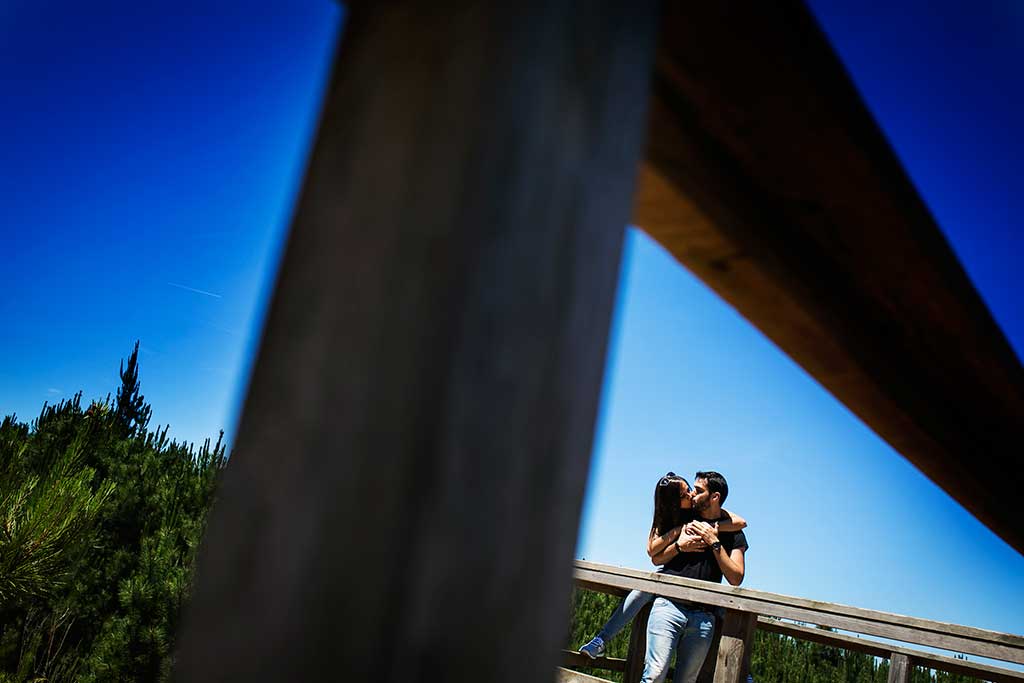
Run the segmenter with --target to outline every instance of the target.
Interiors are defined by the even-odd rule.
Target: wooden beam
[[[633,220],[780,347],[886,441],[1018,551],[1024,552],[1024,519],[1010,504],[1024,484],[1017,456],[1024,438],[1024,369],[970,281],[806,6],[796,0],[768,3],[714,2],[697,3],[675,0],[666,4],[650,120],[645,164]]]
[[[556,683],[609,683],[608,680],[586,674],[561,667],[558,667],[556,671]]]
[[[753,614],[734,610],[726,610],[716,660],[714,683],[745,683],[749,669],[757,616]]]
[[[908,683],[913,669],[911,660],[905,654],[892,653],[890,657],[890,666],[888,674],[887,683]]]
[[[598,669],[620,672],[626,671],[627,664],[627,660],[621,658],[605,657],[600,657],[596,659],[591,659],[587,656],[576,651],[562,650],[561,657],[561,665],[568,667],[580,667]]]
[[[722,620],[716,618],[715,623],[715,629],[711,645],[709,649],[697,678],[696,683],[713,683],[715,678],[716,667],[723,626]]]
[[[757,621],[757,629],[789,636],[795,638],[885,658],[890,657],[893,652],[907,656],[918,666],[978,678],[995,683],[1021,683],[1024,679],[1024,671],[1016,671],[968,660],[911,649],[814,627],[803,626],[760,616]]]
[[[422,2],[400,0],[351,6],[241,420],[238,442],[205,537],[177,661],[177,678],[189,681],[533,681],[552,677],[566,630],[572,558],[594,429],[623,232],[628,221],[649,92],[656,19],[652,1]]]
[[[639,683],[642,677],[646,658],[646,645],[647,627],[653,602],[644,606],[633,620],[626,661],[626,666],[623,678],[624,683]]]
[[[825,602],[667,575],[576,560],[576,578],[579,585],[595,589],[603,585],[616,590],[639,590],[667,597],[744,611],[755,614],[805,622],[983,657],[1024,664],[1024,637],[1016,635]]]

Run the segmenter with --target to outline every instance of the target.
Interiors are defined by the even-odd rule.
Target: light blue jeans
[[[607,644],[639,613],[642,608],[654,599],[653,594],[633,590],[625,596],[597,635]]]
[[[664,683],[673,651],[678,647],[675,670],[674,683],[695,683],[712,642],[716,618],[711,612],[682,605],[659,596],[654,602],[648,623],[646,659],[641,683]]]

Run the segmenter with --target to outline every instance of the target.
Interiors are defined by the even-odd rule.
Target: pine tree
[[[145,434],[149,423],[152,411],[150,406],[145,402],[144,397],[140,392],[138,357],[140,342],[136,341],[134,348],[128,359],[127,369],[123,360],[119,371],[121,386],[117,389],[115,414],[118,422],[122,427],[125,435]]]
[[[75,552],[38,554],[46,546],[31,540],[17,545],[32,548],[37,571],[20,570],[18,593],[0,604],[0,681],[153,681],[167,679],[179,616],[190,590],[194,558],[216,490],[218,476],[227,461],[222,437],[199,448],[168,439],[168,428],[148,430],[152,410],[140,392],[138,343],[119,371],[121,383],[113,403],[108,396],[81,410],[80,395],[56,406],[45,405],[38,419],[28,426],[9,415],[0,425],[0,522],[11,519],[10,530],[41,530],[43,539],[79,539],[87,547]],[[86,522],[91,522],[91,534],[85,533]]]

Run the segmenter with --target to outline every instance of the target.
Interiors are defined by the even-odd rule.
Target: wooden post
[[[910,659],[906,654],[894,653],[890,657],[890,666],[887,683],[907,683],[910,679],[912,668],[912,664]]]
[[[492,2],[352,2],[241,420],[239,435],[199,557],[195,589],[179,642],[175,675],[181,681],[534,681],[553,677],[567,621],[572,561],[592,442],[624,229],[629,220],[647,107],[656,23],[655,3],[647,0]]]
[[[726,610],[716,661],[714,683],[745,683],[749,668],[751,652],[756,625],[757,614],[732,610]]]
[[[632,622],[630,642],[626,659],[626,669],[623,677],[624,683],[639,683],[642,677],[646,654],[646,635],[648,620],[653,603],[648,603],[637,615]]]
[[[697,683],[713,683],[714,678],[719,647],[722,631],[722,619],[715,619],[715,629],[711,647],[710,647],[698,676]]]

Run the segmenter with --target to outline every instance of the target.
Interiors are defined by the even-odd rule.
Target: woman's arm
[[[665,547],[663,551],[651,556],[652,562],[655,566],[660,566],[665,564],[672,560],[675,556],[682,552],[701,552],[705,550],[707,546],[703,539],[698,536],[682,535],[678,540]]]
[[[647,553],[652,558],[656,555],[662,552],[679,537],[683,527],[676,527],[667,531],[660,537],[652,527],[647,544]]]
[[[718,527],[720,531],[733,532],[740,531],[747,527],[747,523],[745,519],[738,515],[729,511],[722,509],[723,518],[718,521]],[[724,519],[728,516],[728,520]]]

